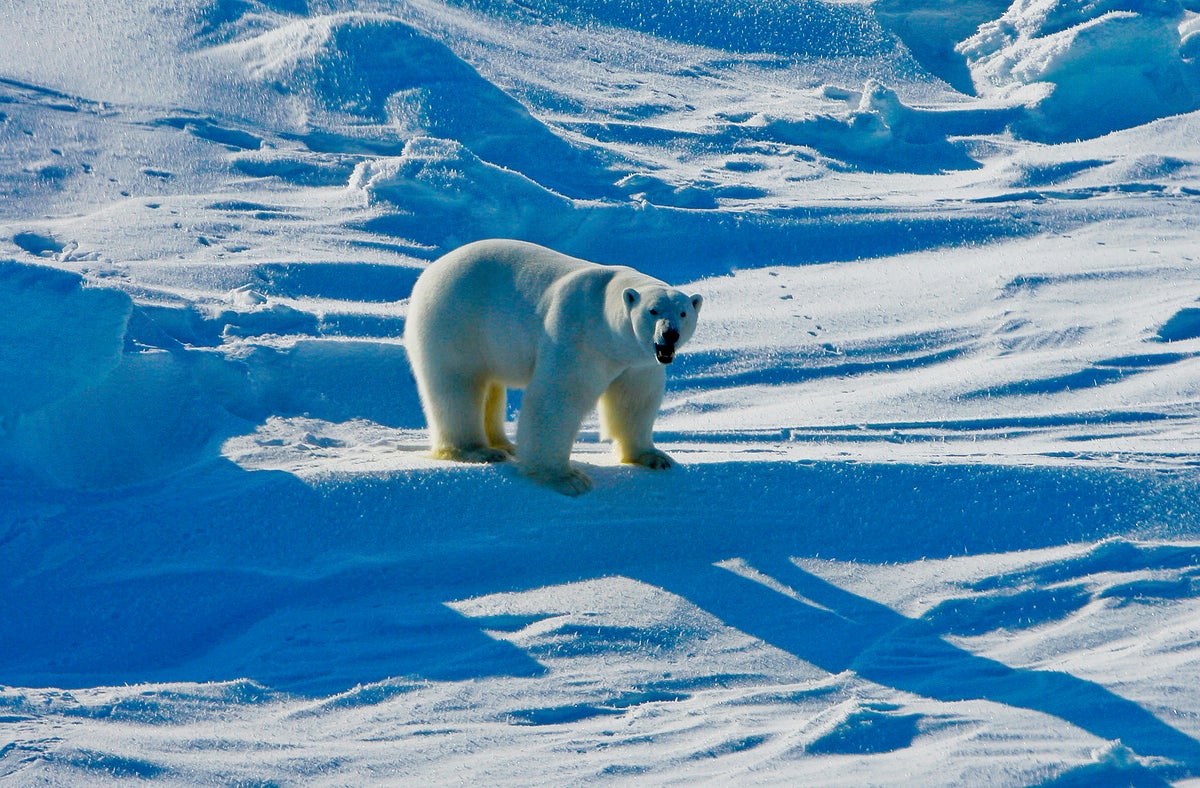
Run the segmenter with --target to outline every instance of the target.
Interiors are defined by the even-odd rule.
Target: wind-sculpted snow
[[[0,269],[0,304],[3,308],[5,345],[1,355],[4,409],[0,414],[4,441],[0,449],[0,461],[7,474],[33,470],[70,486],[107,486],[157,476],[191,460],[221,419],[221,414],[210,411],[194,376],[169,353],[128,353],[123,349],[133,308],[129,297],[113,289],[83,288],[78,277],[49,268],[6,263]]]
[[[920,172],[937,172],[955,169],[972,169],[981,166],[961,145],[950,141],[951,136],[999,132],[1020,115],[1011,109],[923,111],[906,106],[894,91],[871,79],[858,91],[826,87],[824,93],[830,98],[846,101],[851,108],[841,113],[789,120],[763,115],[755,116],[746,125],[761,127],[761,135],[765,138],[814,148],[829,156],[865,170]]]
[[[597,171],[602,167],[598,158],[568,144],[532,117],[523,106],[482,78],[447,47],[392,16],[349,13],[291,22],[254,38],[220,47],[211,55],[217,62],[241,65],[253,79],[265,83],[297,104],[292,113],[305,119],[301,136],[326,132],[344,137],[343,149],[372,149],[372,142],[430,135],[455,139],[494,164],[523,171],[548,186],[572,194],[595,194]]]
[[[975,90],[965,58],[955,49],[957,44],[973,35],[980,25],[997,19],[1010,5],[1009,0],[957,0],[949,3],[944,0],[879,0],[870,6],[881,25],[900,40],[924,69],[943,80],[962,93],[973,95]]]
[[[0,313],[5,321],[0,331],[5,340],[0,348],[0,368],[6,373],[0,380],[0,420],[10,425],[17,416],[48,405],[88,387],[112,371],[120,361],[125,324],[131,307],[130,300],[121,293],[105,289],[83,287],[81,277],[46,267],[6,261],[0,263]]]
[[[1029,116],[1016,126],[1028,138],[1054,142],[1091,137],[1200,107],[1200,67],[1192,53],[1191,24],[1185,4],[1175,0],[1140,2],[1038,2],[1018,0],[999,19],[982,25],[976,34],[959,45],[958,49],[967,59],[976,88],[982,95],[997,94],[1029,102]]]
[[[684,0],[664,4],[648,0],[586,0],[566,5],[538,0],[516,6],[493,0],[459,0],[453,3],[494,14],[528,16],[569,21],[578,25],[601,23],[618,29],[627,28],[673,40],[736,52],[821,57],[867,56],[891,53],[895,45],[874,19],[869,6],[813,0],[777,4],[768,0],[747,0],[734,9],[716,0]]]
[[[370,160],[357,166],[349,186],[371,204],[385,203],[388,212],[365,222],[368,229],[437,249],[451,249],[466,242],[493,237],[517,237],[555,245],[569,253],[615,265],[639,257],[642,269],[667,279],[725,272],[735,267],[826,261],[832,255],[844,259],[943,245],[964,237],[992,238],[1023,234],[1031,229],[1022,223],[963,210],[960,215],[929,215],[922,211],[854,212],[778,208],[772,211],[731,214],[713,210],[690,210],[669,204],[677,200],[635,190],[634,201],[620,204],[570,200],[547,189],[523,175],[483,161],[457,142],[421,137],[410,140],[399,157]],[[617,185],[633,190],[653,184],[627,179]],[[712,239],[719,239],[719,247],[711,248]],[[702,185],[692,190],[703,195]]]
[[[1200,112],[1195,111],[1200,8],[1189,2],[641,2],[182,0],[63,3],[0,7],[0,766],[0,785],[745,783],[966,785],[1188,784],[1200,774],[1200,546],[1200,267]],[[631,265],[705,297],[700,329],[670,367],[655,439],[680,465],[661,474],[616,463],[590,417],[573,448],[596,490],[571,501],[531,484],[510,465],[470,466],[433,460],[403,341],[409,294],[421,269],[457,244],[494,235],[525,239],[603,263]]]

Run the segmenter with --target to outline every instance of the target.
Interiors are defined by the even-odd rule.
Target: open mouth
[[[655,356],[659,363],[664,364],[670,364],[673,360],[675,356],[675,346],[672,344],[659,344],[655,343]]]

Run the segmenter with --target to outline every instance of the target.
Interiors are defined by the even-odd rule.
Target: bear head
[[[677,349],[693,335],[702,299],[700,295],[688,295],[676,289],[660,287],[626,288],[623,293],[624,304],[628,313],[633,332],[638,342],[662,364],[670,364],[673,360]]]

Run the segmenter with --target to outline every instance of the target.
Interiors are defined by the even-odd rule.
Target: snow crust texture
[[[1192,785],[1200,776],[1200,412],[1200,7],[1192,0],[716,1],[282,0],[64,1],[0,5],[0,785],[369,785],[373,784]],[[655,441],[681,464],[659,474],[616,463],[590,418],[574,449],[596,490],[572,501],[533,485],[507,465],[480,467],[433,461],[402,338],[412,284],[429,262],[463,242],[514,237],[602,263],[631,265],[705,298],[702,327],[672,364]]]

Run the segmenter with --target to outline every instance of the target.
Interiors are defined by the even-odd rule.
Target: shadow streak
[[[752,461],[699,464],[662,473],[612,466],[591,467],[597,490],[574,500],[534,487],[508,467],[445,466],[366,473],[343,471],[309,484],[283,472],[248,471],[221,459],[139,488],[91,492],[55,490],[0,480],[0,684],[65,688],[148,682],[255,680],[279,690],[319,696],[400,675],[443,680],[540,675],[545,669],[527,652],[485,634],[485,623],[453,612],[447,602],[611,576],[635,578],[680,596],[732,626],[834,674],[850,670],[872,682],[946,701],[982,699],[1050,714],[1107,740],[1119,739],[1141,755],[1166,757],[1191,774],[1200,773],[1200,744],[1098,684],[1055,672],[1012,668],[948,644],[929,623],[913,620],[799,570],[788,557],[900,563],[956,555],[1001,553],[1105,539],[1169,518],[1178,539],[1200,533],[1196,478],[1108,470]],[[740,557],[828,610],[811,607],[713,564]]]
[[[1108,741],[1120,741],[1140,755],[1164,758],[1175,764],[1176,778],[1200,771],[1200,743],[1160,720],[1149,711],[1099,685],[1062,672],[1014,668],[971,653],[944,640],[925,622],[905,617],[890,608],[844,590],[778,557],[765,557],[750,564],[826,610],[790,597],[714,564],[641,578],[682,596],[730,625],[832,673],[850,671],[875,683],[945,702],[982,700],[1049,714]]]

